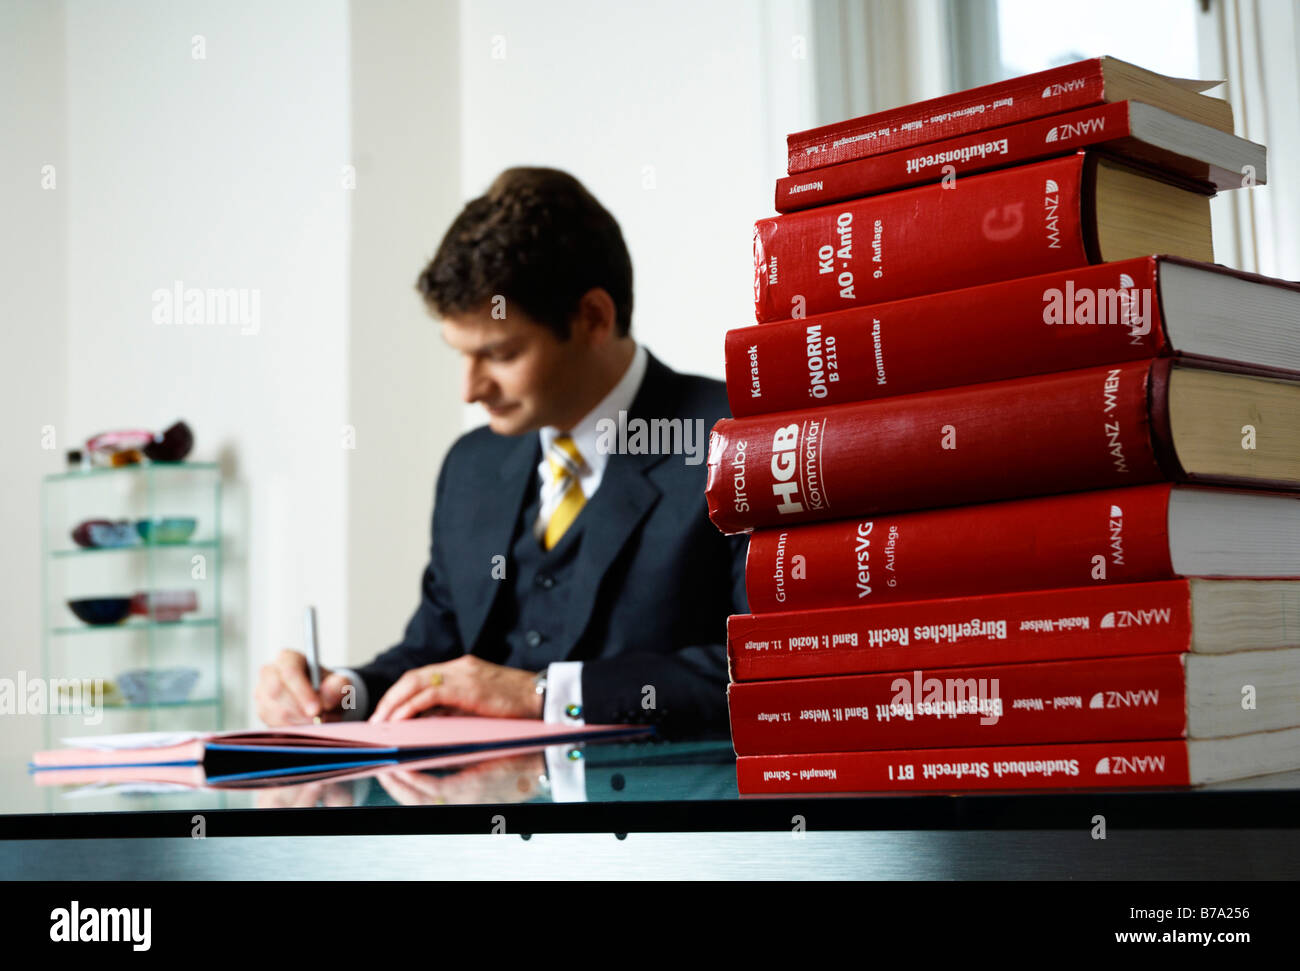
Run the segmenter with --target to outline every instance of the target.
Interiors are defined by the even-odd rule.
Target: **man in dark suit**
[[[444,460],[435,494],[430,561],[421,580],[421,601],[400,643],[359,669],[329,672],[318,695],[309,688],[303,656],[287,650],[262,670],[255,698],[267,724],[292,723],[335,712],[388,720],[442,712],[539,719],[563,723],[650,722],[672,731],[726,727],[725,620],[729,613],[745,611],[743,537],[723,537],[708,521],[704,496],[707,430],[728,412],[723,383],[673,372],[631,337],[632,279],[631,262],[616,221],[573,177],[553,169],[511,169],[460,213],[417,283],[449,344],[466,358],[465,400],[486,409],[489,425],[460,437]]]

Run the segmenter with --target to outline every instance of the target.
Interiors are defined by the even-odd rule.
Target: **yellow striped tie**
[[[545,517],[545,527],[542,539],[543,549],[550,550],[556,545],[584,506],[586,500],[579,481],[579,476],[585,463],[572,438],[568,435],[560,435],[554,440],[547,456],[551,477],[544,504],[550,507],[549,515]]]

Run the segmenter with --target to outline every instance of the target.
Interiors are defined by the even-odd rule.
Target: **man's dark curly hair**
[[[552,168],[516,167],[500,173],[485,194],[467,203],[446,233],[433,259],[418,277],[417,288],[433,311],[440,316],[479,311],[499,295],[505,298],[507,315],[513,306],[554,332],[560,340],[568,340],[581,297],[591,288],[604,288],[616,307],[616,329],[621,337],[630,332],[633,299],[631,261],[617,222],[577,179],[565,172]]]

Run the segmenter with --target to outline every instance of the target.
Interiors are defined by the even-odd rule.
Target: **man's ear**
[[[572,327],[572,335],[595,347],[602,346],[617,337],[617,310],[612,298],[605,289],[598,287],[589,290],[581,296]]]

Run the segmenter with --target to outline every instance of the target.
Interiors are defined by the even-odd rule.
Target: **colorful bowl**
[[[93,549],[129,547],[139,545],[140,539],[137,527],[129,521],[88,520],[80,523],[72,530],[71,537],[80,547]]]
[[[159,669],[138,669],[122,672],[117,679],[117,686],[130,705],[179,703],[187,700],[200,674],[198,669],[186,667]]]
[[[77,618],[90,626],[108,626],[121,623],[129,614],[133,599],[129,597],[100,597],[68,600],[67,605]]]
[[[187,542],[196,530],[197,520],[191,517],[168,517],[151,520],[139,520],[135,525],[140,538],[146,543],[156,545],[179,544]]]

